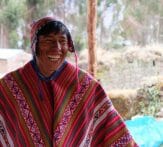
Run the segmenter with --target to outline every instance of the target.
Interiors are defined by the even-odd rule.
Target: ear
[[[75,51],[74,47],[69,47],[69,49],[67,49],[71,52],[74,52]]]
[[[75,50],[74,45],[72,40],[70,39],[68,42],[69,49],[67,49],[71,52],[74,52]]]

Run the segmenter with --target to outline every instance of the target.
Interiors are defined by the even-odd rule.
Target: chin
[[[50,67],[51,71],[55,71],[63,64],[59,64],[55,66],[53,65]]]

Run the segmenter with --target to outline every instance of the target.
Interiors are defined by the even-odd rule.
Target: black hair
[[[38,31],[37,36],[43,35],[47,35],[52,32],[59,33],[60,32],[64,34],[69,35],[70,34],[68,29],[62,22],[58,21],[51,21],[49,22],[45,25]]]
[[[70,33],[68,29],[62,22],[58,21],[50,21],[41,28],[40,29],[36,35],[37,36],[36,51],[36,55],[40,54],[39,53],[38,46],[38,40],[39,36],[43,35],[47,35],[53,32],[57,34],[57,33],[61,33],[66,34],[68,41],[68,43],[71,47],[72,45],[72,50],[69,51],[73,52],[74,50],[74,48],[72,40]]]

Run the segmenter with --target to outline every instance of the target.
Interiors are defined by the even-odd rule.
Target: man
[[[118,147],[128,146],[132,147],[137,146],[128,131],[122,119],[113,106],[100,84],[86,72],[72,65],[72,64],[65,60],[68,51],[76,55],[72,39],[68,29],[63,23],[50,17],[45,17],[33,23],[31,31],[31,46],[33,54],[33,59],[23,67],[8,74],[0,80],[0,140],[1,146],[16,146],[20,147],[25,146],[30,147],[34,146],[43,147],[85,147],[89,146],[94,147],[109,147],[120,146]]]

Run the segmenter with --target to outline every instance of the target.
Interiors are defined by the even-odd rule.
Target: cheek
[[[46,54],[46,50],[44,49],[39,49],[38,51],[38,55],[39,57],[47,55]]]
[[[66,45],[64,46],[62,46],[62,51],[63,53],[67,53],[68,49],[68,46]]]
[[[63,57],[64,56],[66,56],[68,51],[68,49],[64,49],[66,50],[62,50]]]

